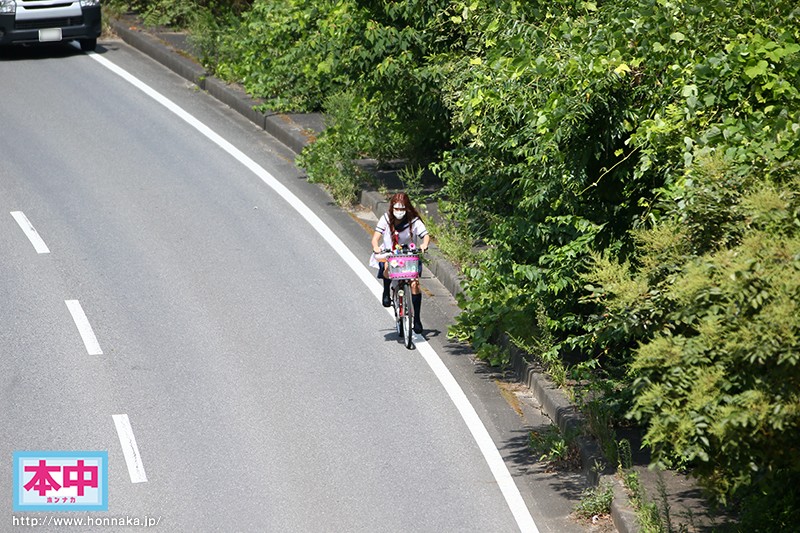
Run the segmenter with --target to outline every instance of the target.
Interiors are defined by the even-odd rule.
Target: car
[[[0,45],[41,43],[77,40],[83,52],[96,49],[97,39],[102,32],[100,0],[0,0]]]

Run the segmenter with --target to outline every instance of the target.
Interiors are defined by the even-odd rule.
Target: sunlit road
[[[462,415],[418,351],[407,351],[396,341],[388,318],[370,289],[299,212],[236,158],[146,94],[92,58],[69,47],[4,52],[0,60],[0,155],[0,481],[0,531],[12,524],[11,452],[22,450],[105,450],[109,458],[109,511],[93,515],[159,517],[158,531],[513,531],[521,528]],[[320,189],[301,179],[288,150],[181,80],[123,45],[98,49],[103,58],[123,68],[179,106],[283,184],[353,251],[366,260],[366,234],[350,216],[331,205]],[[38,530],[65,531],[53,525]]]

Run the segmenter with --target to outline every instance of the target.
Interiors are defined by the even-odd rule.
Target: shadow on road
[[[19,44],[0,47],[0,61],[11,61],[53,59],[63,58],[76,56],[85,54],[80,49],[75,47],[68,40],[56,43],[47,43]],[[98,44],[95,52],[99,54],[104,54],[110,49],[102,45]]]

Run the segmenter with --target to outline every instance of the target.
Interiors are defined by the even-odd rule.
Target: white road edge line
[[[96,337],[90,324],[78,300],[64,300],[83,341],[86,349],[89,355],[101,355],[103,354]]]
[[[127,414],[117,414],[112,416],[118,435],[123,453],[127,466],[130,478],[132,483],[140,483],[147,482],[147,478],[132,428]]]
[[[42,254],[49,254],[50,251],[45,243],[25,214],[21,211],[13,211],[11,214],[34,247],[37,253]]]
[[[382,289],[366,266],[348,249],[337,235],[304,203],[265,169],[188,112],[125,70],[98,54],[89,51],[88,56],[121,77],[165,107],[240,162],[277,193],[303,217],[328,243],[379,300],[382,296]],[[538,529],[504,461],[487,430],[461,388],[435,351],[425,340],[416,335],[416,346],[454,403],[479,447],[521,531],[527,533],[538,533]]]

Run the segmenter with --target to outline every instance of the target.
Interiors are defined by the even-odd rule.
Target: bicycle
[[[412,345],[414,313],[411,297],[411,282],[419,278],[420,256],[416,249],[405,247],[394,251],[382,250],[382,254],[388,254],[378,261],[385,262],[384,276],[392,280],[391,287],[391,297],[395,318],[395,325],[398,335],[404,339],[404,344],[407,349],[411,349]]]

